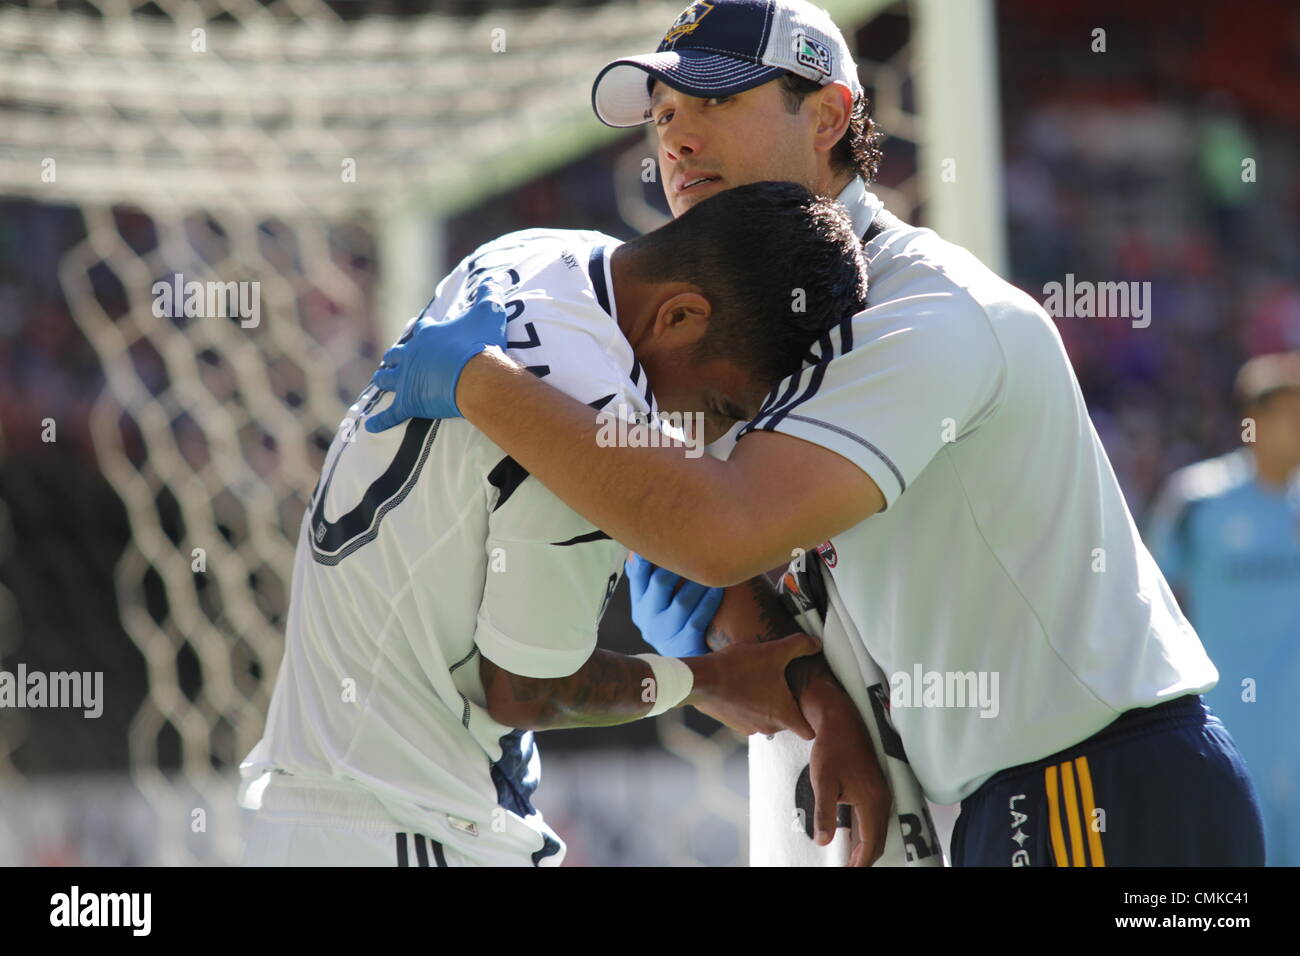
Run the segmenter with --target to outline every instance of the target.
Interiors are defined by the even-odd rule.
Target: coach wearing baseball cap
[[[762,572],[814,548],[828,605],[846,621],[855,645],[827,658],[846,684],[873,663],[889,678],[889,718],[928,798],[962,805],[951,845],[955,865],[1263,865],[1264,845],[1255,789],[1233,740],[1200,699],[1219,677],[1136,530],[1053,321],[1031,297],[1002,280],[965,250],[889,215],[869,189],[880,154],[847,44],[826,13],[802,0],[702,0],[683,10],[652,54],[621,58],[602,69],[592,93],[597,116],[610,125],[654,124],[663,188],[674,215],[720,190],[758,180],[791,179],[844,204],[862,238],[869,269],[868,308],[824,333],[802,370],[747,407],[718,410],[745,423],[728,457],[687,458],[668,447],[599,447],[593,411],[555,390],[503,355],[504,317],[486,306],[454,323],[424,325],[394,354],[399,383],[392,404],[366,426],[378,431],[408,417],[464,416],[574,509],[649,561],[708,585],[730,588],[713,630],[733,633],[763,599]],[[817,706],[814,674],[801,687],[804,713]],[[638,623],[654,644],[654,608],[643,608]]]
[[[820,86],[830,83],[842,84],[855,99],[864,93],[843,37],[824,12],[806,3],[773,3],[762,0],[704,1],[688,6],[669,29],[655,53],[617,59],[602,69],[593,86],[593,108],[602,122],[614,127],[633,127],[651,121],[651,91],[656,81],[700,99],[737,94],[789,75],[802,77]]]

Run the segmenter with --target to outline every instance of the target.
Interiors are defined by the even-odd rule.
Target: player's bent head
[[[798,183],[768,181],[739,186],[706,199],[654,231],[629,242],[633,272],[642,283],[692,283],[709,304],[708,316],[681,356],[694,369],[722,359],[736,365],[764,390],[800,368],[815,340],[865,307],[867,279],[860,241],[845,210],[834,200],[814,195]]]

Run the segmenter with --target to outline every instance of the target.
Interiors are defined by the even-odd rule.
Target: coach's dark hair
[[[854,98],[848,128],[833,148],[830,157],[832,168],[839,172],[853,171],[868,183],[874,182],[883,159],[882,144],[884,135],[870,115],[868,100],[860,94]],[[781,93],[788,111],[794,115],[799,112],[806,97],[823,88],[819,83],[786,71],[780,78]]]
[[[859,239],[846,212],[836,201],[814,195],[797,183],[767,181],[738,186],[708,198],[657,229],[626,244],[634,254],[629,261],[635,277],[646,282],[686,282],[697,286],[713,307],[708,331],[697,345],[693,357],[696,361],[727,357],[771,385],[797,370],[817,337],[866,306],[866,272]]]

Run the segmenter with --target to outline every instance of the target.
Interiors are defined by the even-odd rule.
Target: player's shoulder
[[[904,310],[924,309],[938,301],[943,302],[942,317],[959,324],[976,316],[984,316],[992,325],[1017,318],[1039,323],[1051,320],[1033,298],[997,274],[968,249],[945,239],[930,228],[901,223],[883,232],[864,248],[868,266],[868,304],[899,303]]]
[[[601,316],[610,314],[603,301],[611,295],[608,258],[621,243],[617,238],[596,231],[541,228],[529,228],[504,234],[480,245],[462,259],[458,267],[450,276],[460,294],[468,294],[484,274],[493,273],[513,295],[547,299],[565,306],[579,318],[584,314],[597,326],[605,325]]]
[[[534,227],[506,233],[480,245],[467,258],[471,260],[489,253],[502,252],[513,252],[517,256],[559,258],[567,267],[574,268],[585,265],[578,253],[589,253],[593,248],[619,244],[621,240],[599,231]],[[566,250],[573,255],[572,262],[563,258]]]
[[[498,271],[510,286],[542,291],[550,297],[568,299],[577,296],[598,306],[608,293],[609,275],[607,259],[622,241],[598,231],[531,228],[507,233],[476,248],[462,263],[469,277],[488,270]]]
[[[507,234],[483,246],[470,258],[468,276],[482,269],[500,273],[507,285],[507,352],[536,375],[575,398],[593,405],[617,401],[644,411],[653,406],[646,375],[618,324],[610,260],[621,240],[598,231],[533,228]]]
[[[531,228],[509,232],[485,241],[463,256],[454,268],[438,283],[434,301],[450,296],[443,304],[444,309],[461,296],[480,274],[490,271],[497,271],[515,286],[526,276],[530,278],[549,271],[552,279],[569,272],[569,281],[560,285],[581,285],[585,282],[593,250],[619,245],[620,241],[603,233],[589,230],[571,230],[547,228]]]
[[[1181,540],[1192,526],[1204,516],[1218,513],[1222,507],[1230,507],[1237,496],[1248,491],[1254,472],[1253,460],[1244,448],[1227,454],[1190,464],[1176,470],[1166,479],[1154,501],[1147,521],[1148,531],[1159,541],[1173,533]]]
[[[986,267],[970,252],[943,240],[930,229],[899,223],[878,235],[864,249],[868,265],[867,307],[851,318],[851,346],[890,337],[896,349],[907,348],[930,364],[961,360],[964,366],[981,365],[991,374],[1000,372],[1003,361],[996,326],[1000,314],[1008,308],[1032,310],[1036,305]],[[847,347],[838,354],[857,350]]]
[[[1179,469],[1170,476],[1166,484],[1166,494],[1177,501],[1186,504],[1223,497],[1247,485],[1253,480],[1254,468],[1250,454],[1243,448],[1223,455],[1190,464]]]
[[[986,281],[991,273],[976,257],[963,247],[946,241],[930,228],[900,222],[882,232],[863,248],[868,267],[869,288],[882,295],[888,294],[896,287],[905,286],[915,294],[915,290],[940,292],[951,291]]]

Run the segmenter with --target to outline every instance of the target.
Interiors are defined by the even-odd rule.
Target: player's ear
[[[654,337],[662,347],[674,349],[692,346],[706,335],[712,311],[711,303],[700,292],[684,291],[672,295],[661,303],[654,324]]]

